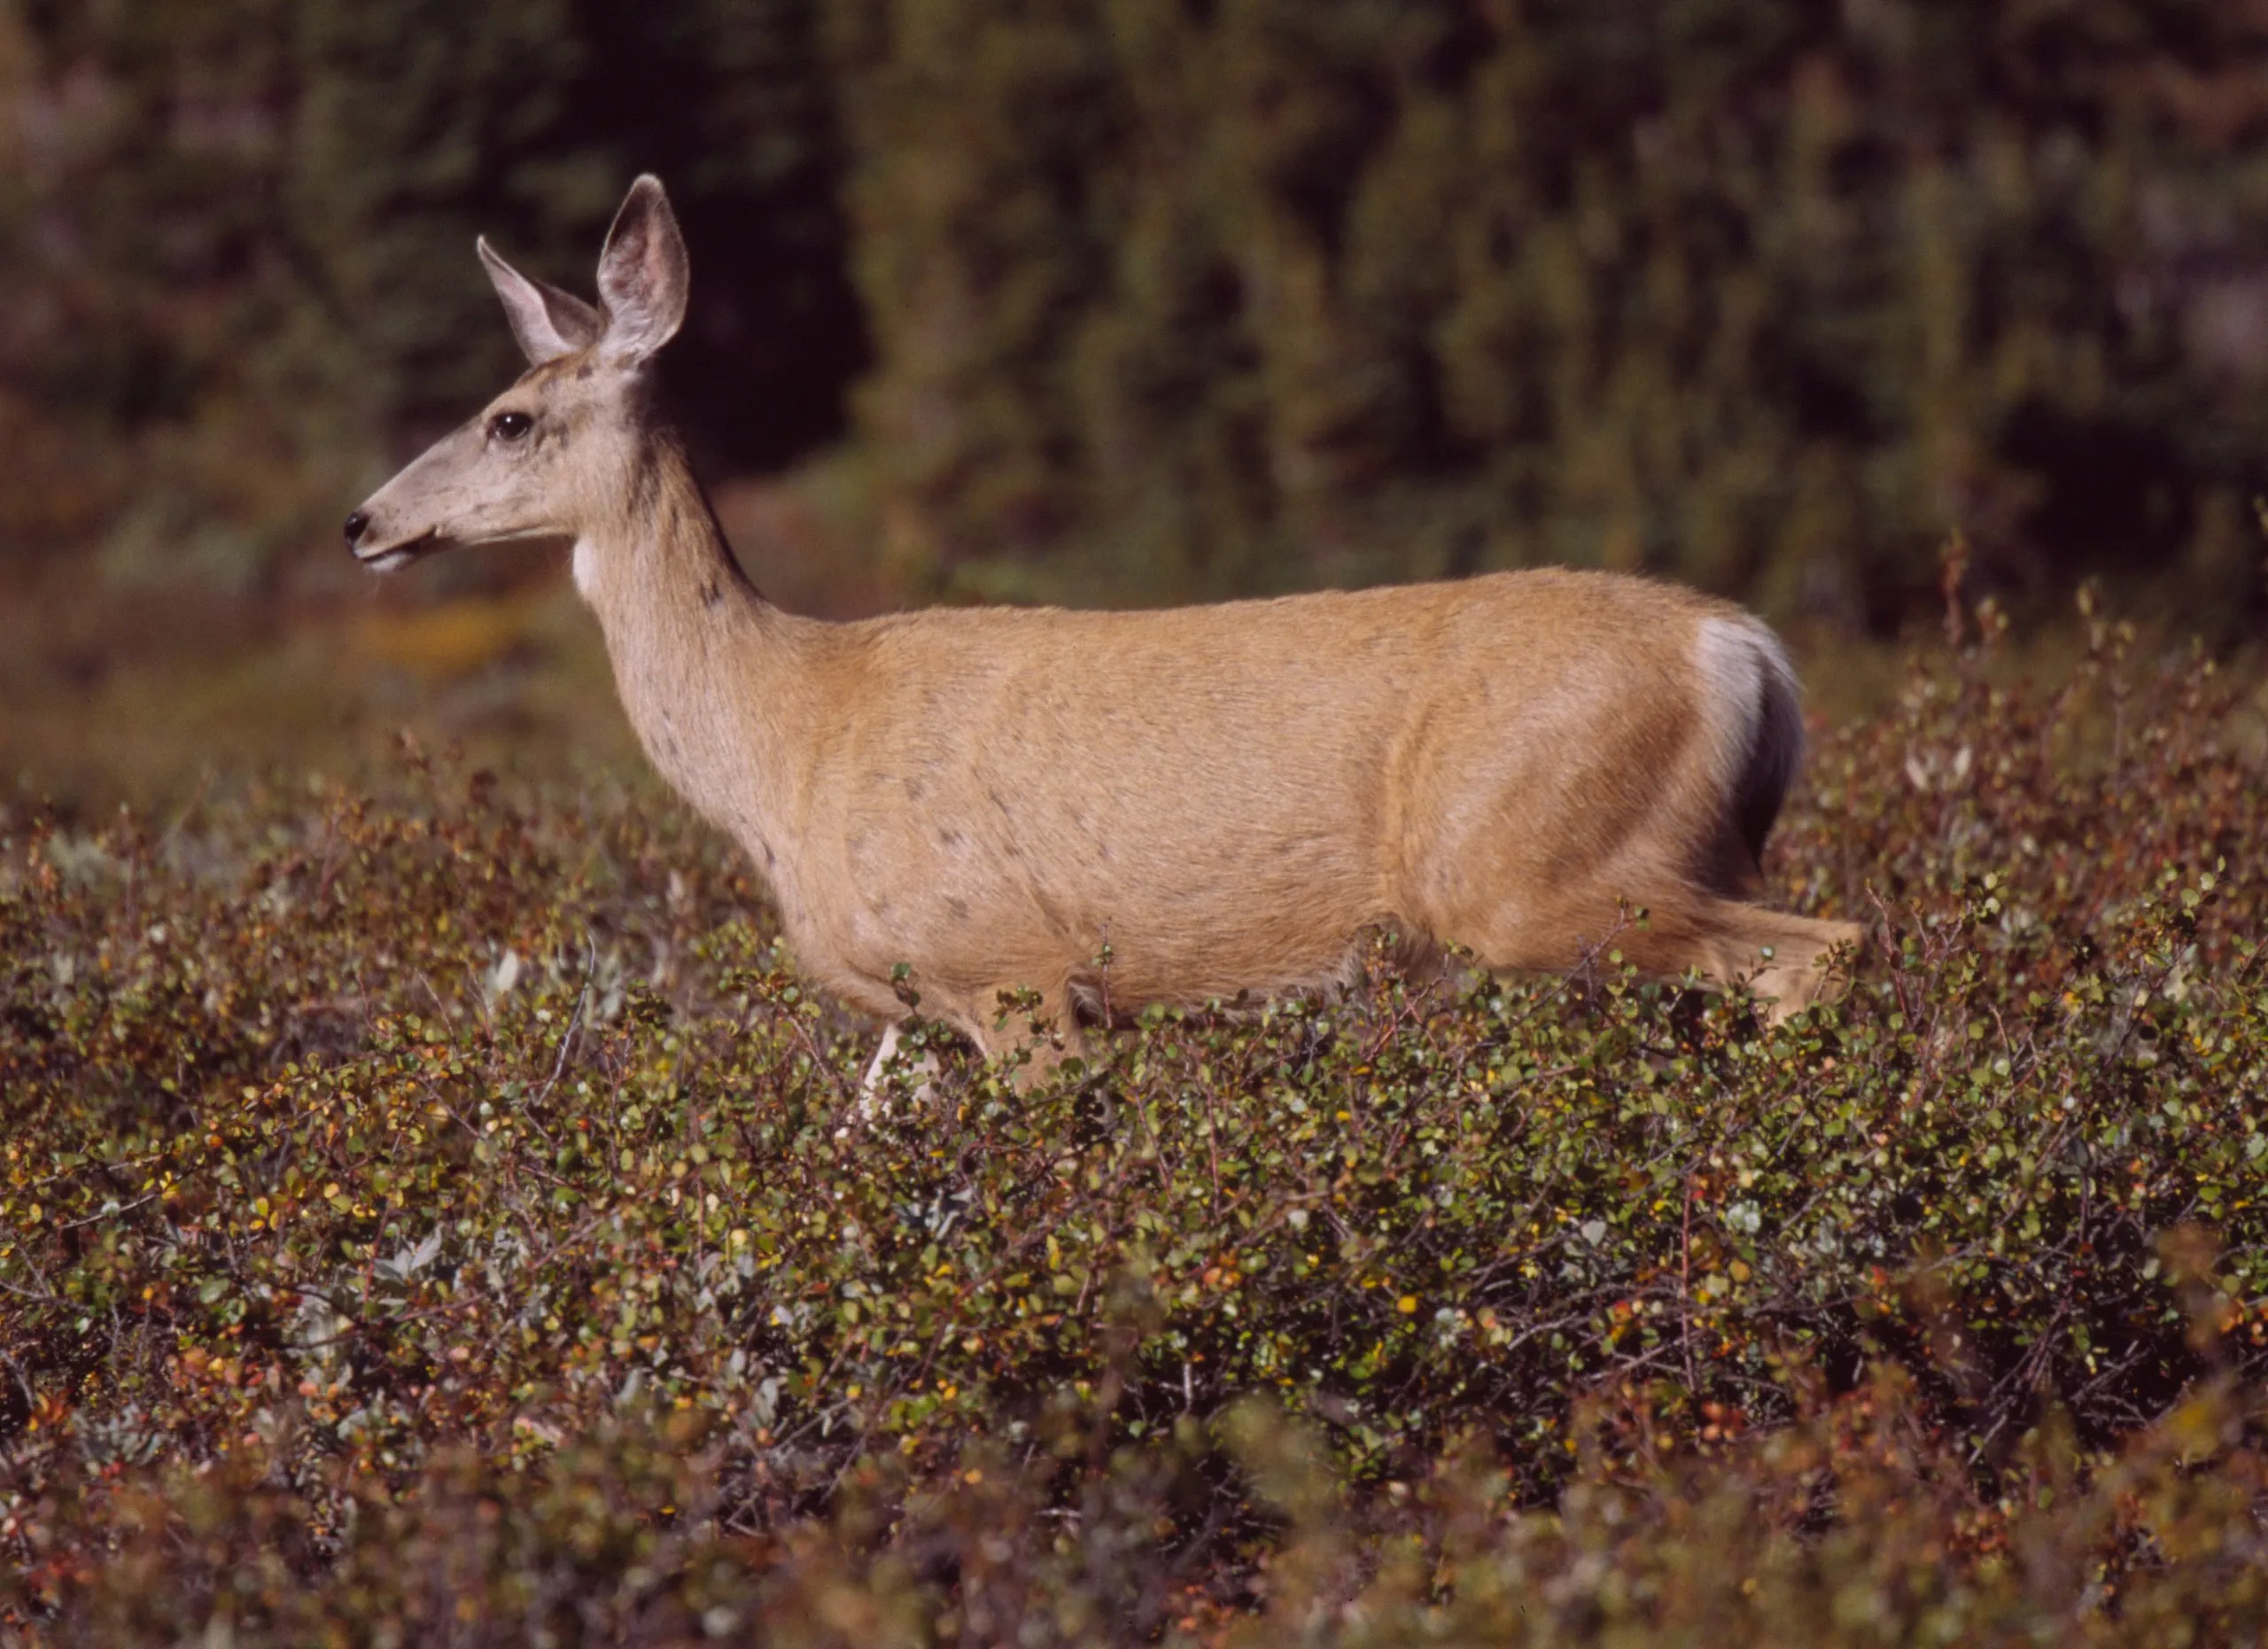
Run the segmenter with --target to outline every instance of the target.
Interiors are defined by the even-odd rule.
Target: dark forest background
[[[668,372],[704,470],[714,478],[835,467],[839,510],[896,599],[1165,600],[1554,563],[1657,570],[1841,634],[1887,634],[1930,607],[1946,535],[1967,535],[1976,579],[2022,614],[2098,573],[2226,640],[2261,623],[2263,544],[2252,506],[2268,475],[2268,3],[2243,0],[716,0],[628,8],[591,0],[0,0],[0,579],[55,572],[272,595],[343,577],[332,523],[392,464],[506,382],[517,361],[470,249],[475,233],[579,290],[626,180],[652,168],[670,184],[693,245],[696,308]]]

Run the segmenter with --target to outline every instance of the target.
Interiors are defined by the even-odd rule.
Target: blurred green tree
[[[1157,599],[1558,562],[1655,569],[1846,629],[1889,627],[1927,600],[1942,535],[1967,533],[1980,579],[2044,598],[2092,571],[2152,578],[2191,615],[2233,630],[2261,614],[2258,545],[2247,507],[2268,473],[2268,0],[728,0],[638,10],[582,0],[506,0],[470,11],[423,0],[0,0],[0,268],[18,298],[0,323],[0,437],[20,456],[0,497],[0,560],[102,541],[123,564],[172,557],[247,571],[328,521],[371,470],[478,401],[513,364],[466,250],[475,231],[578,287],[627,175],[654,168],[671,182],[699,263],[687,345],[664,359],[711,467],[772,466],[849,432],[867,453],[892,568],[911,591],[1087,600]]]
[[[587,289],[594,251],[629,175],[662,171],[704,257],[687,347],[671,357],[672,383],[703,451],[718,465],[773,464],[842,432],[845,386],[866,354],[835,202],[836,142],[809,0],[709,1],[644,12],[579,0],[508,0],[473,9],[416,0],[378,5],[330,0],[157,0],[76,7],[8,0],[0,60],[27,151],[0,208],[10,234],[0,263],[33,307],[0,337],[0,416],[42,429],[52,486],[8,489],[82,504],[11,501],[0,556],[32,556],[92,527],[125,562],[153,561],[204,543],[222,572],[254,573],[329,521],[389,445],[407,447],[474,408],[518,366],[470,252],[480,231],[562,283]]]
[[[1137,594],[1422,574],[1545,560],[1657,569],[1851,627],[1889,623],[1927,590],[1937,541],[1959,527],[1978,544],[1980,575],[2018,591],[2056,588],[2082,569],[2166,572],[2202,611],[2257,611],[2257,560],[2237,506],[2263,482],[2261,385],[2268,375],[2268,7],[2093,0],[2052,8],[1885,0],[1831,9],[1767,0],[1119,0],[1013,7],[975,0],[854,0],[832,40],[855,142],[849,209],[880,352],[858,404],[912,520],[904,533],[942,582],[1060,594],[1102,574]]]

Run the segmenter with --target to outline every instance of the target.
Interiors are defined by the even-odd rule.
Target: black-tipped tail
[[[1792,667],[1775,639],[1759,625],[1751,634],[1757,674],[1756,696],[1747,751],[1731,799],[1733,818],[1751,858],[1760,863],[1764,847],[1800,765],[1805,740],[1798,686]]]

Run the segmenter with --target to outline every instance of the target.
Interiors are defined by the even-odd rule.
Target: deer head
[[[531,369],[475,416],[429,448],[346,518],[344,535],[357,560],[377,571],[392,571],[446,548],[484,543],[583,541],[604,514],[618,509],[648,427],[649,362],[682,323],[687,291],[687,251],[661,184],[649,175],[633,183],[610,228],[598,268],[599,307],[518,272],[481,239],[477,248]]]

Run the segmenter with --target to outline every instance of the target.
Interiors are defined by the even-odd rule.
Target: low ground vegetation
[[[1895,710],[1822,739],[1772,857],[1775,898],[1868,922],[1875,946],[1848,1000],[1771,1029],[1742,1000],[1632,980],[1611,945],[1576,981],[1411,980],[1383,949],[1343,999],[1149,1015],[1099,1046],[1097,1066],[1024,1099],[936,1035],[942,1075],[869,1115],[853,1087],[872,1034],[804,993],[739,861],[666,805],[536,794],[415,758],[382,797],[318,785],[90,828],[18,811],[0,836],[0,1641],[315,1643],[1027,1643],[1293,1636],[1317,1643],[2249,1641],[2268,1626],[2260,1380],[2268,1373],[2268,1046],[2260,774],[2209,661],[2134,662],[2119,629],[2091,618],[2092,648],[2058,681],[2008,682],[1985,645],[1915,667]]]

